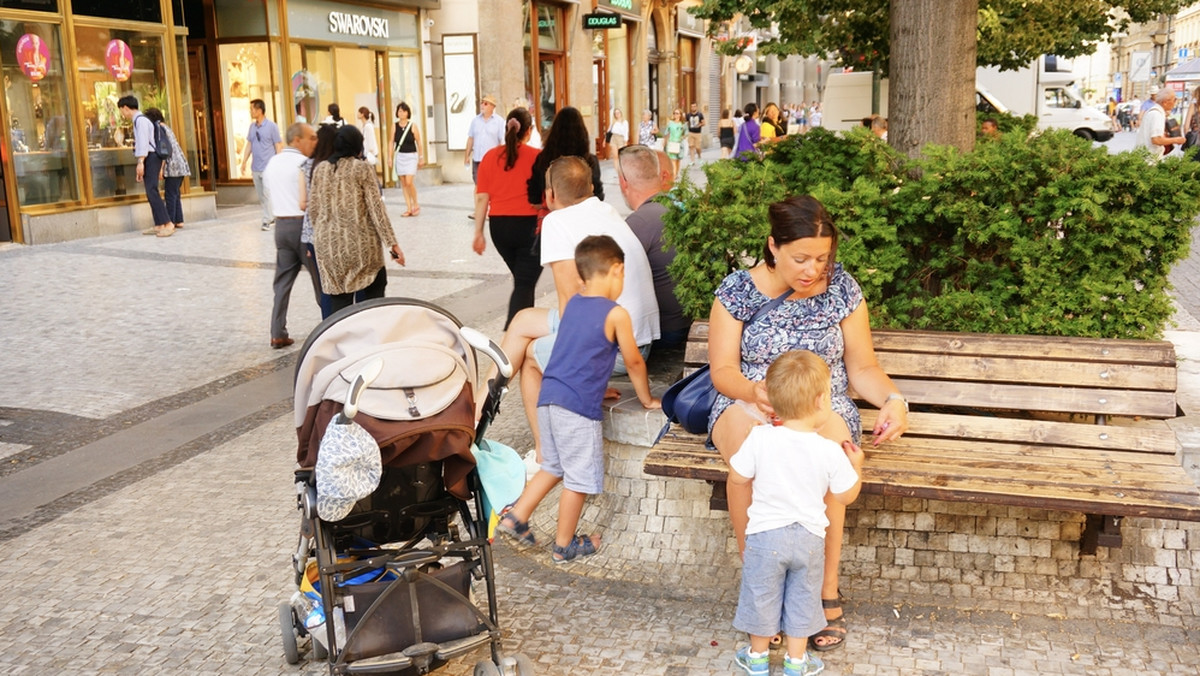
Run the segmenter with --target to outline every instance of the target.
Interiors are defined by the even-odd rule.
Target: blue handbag
[[[665,434],[672,422],[678,423],[683,429],[692,434],[705,434],[708,429],[708,421],[717,393],[711,377],[710,366],[707,364],[670,386],[661,399],[663,412],[669,420],[660,433],[659,439]],[[745,325],[751,324],[782,303],[794,291],[790,288],[783,293],[758,309]]]

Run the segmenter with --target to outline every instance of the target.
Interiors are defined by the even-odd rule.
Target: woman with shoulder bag
[[[153,229],[142,234],[157,234],[183,228],[184,217],[181,199],[181,187],[185,178],[191,175],[189,164],[171,128],[165,124],[163,114],[160,109],[152,107],[145,111],[144,115],[164,130],[171,147],[170,157],[162,162],[162,173],[164,188],[164,200],[171,228],[164,227],[156,233]]]
[[[414,179],[417,169],[425,164],[420,149],[419,130],[411,119],[411,108],[403,101],[397,105],[395,113],[396,119],[393,136],[393,166],[403,191],[407,209],[401,216],[405,217],[418,216],[420,211]]]

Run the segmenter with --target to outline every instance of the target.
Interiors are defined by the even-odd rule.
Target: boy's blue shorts
[[[773,636],[781,630],[790,638],[811,636],[826,626],[820,597],[824,568],[824,540],[796,522],[783,527],[747,535],[739,599],[733,627],[754,636]]]
[[[596,495],[603,492],[605,470],[601,421],[590,419],[558,405],[547,405],[536,408],[542,447],[542,460],[541,469],[563,479],[564,488],[583,494]]]

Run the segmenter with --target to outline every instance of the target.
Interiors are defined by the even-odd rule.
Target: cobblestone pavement
[[[0,329],[8,347],[0,356],[0,574],[6,601],[0,608],[0,674],[325,674],[322,663],[285,664],[275,610],[292,592],[290,562],[296,528],[292,480],[294,439],[288,390],[297,347],[275,352],[266,347],[274,239],[258,229],[254,208],[224,209],[219,220],[191,225],[170,239],[131,234],[41,247],[0,249],[0,282],[8,292]],[[520,551],[500,542],[497,573],[506,651],[529,654],[543,674],[733,674],[732,652],[744,639],[730,628],[737,592],[737,571],[716,579],[667,579],[647,584],[581,575],[587,561],[552,568],[544,550]],[[1200,630],[1193,621],[1174,626],[938,607],[946,600],[933,597],[898,598],[888,605],[857,602],[852,594],[845,600],[852,634],[846,649],[827,654],[828,674],[1200,674]],[[494,251],[480,258],[470,252],[469,186],[422,187],[422,216],[392,220],[410,265],[390,272],[389,295],[410,295],[439,302],[487,334],[499,337],[509,278]],[[532,443],[514,390],[490,435],[523,451]],[[302,338],[320,318],[300,279],[289,322],[293,337]],[[442,672],[456,676],[472,673],[475,655],[449,663]],[[1177,271],[1183,283],[1200,280],[1195,255]],[[31,485],[47,497],[29,506],[15,499]],[[610,202],[619,203],[619,192],[606,165]],[[64,480],[39,475],[38,468],[60,467]],[[390,212],[398,217],[399,193],[389,189]],[[1185,311],[1181,334],[1200,328]]]

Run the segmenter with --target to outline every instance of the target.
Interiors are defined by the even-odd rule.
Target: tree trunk
[[[972,151],[975,141],[975,86],[978,10],[979,0],[890,0],[889,139],[892,146],[911,157],[918,156],[926,143],[954,146],[964,151]]]

